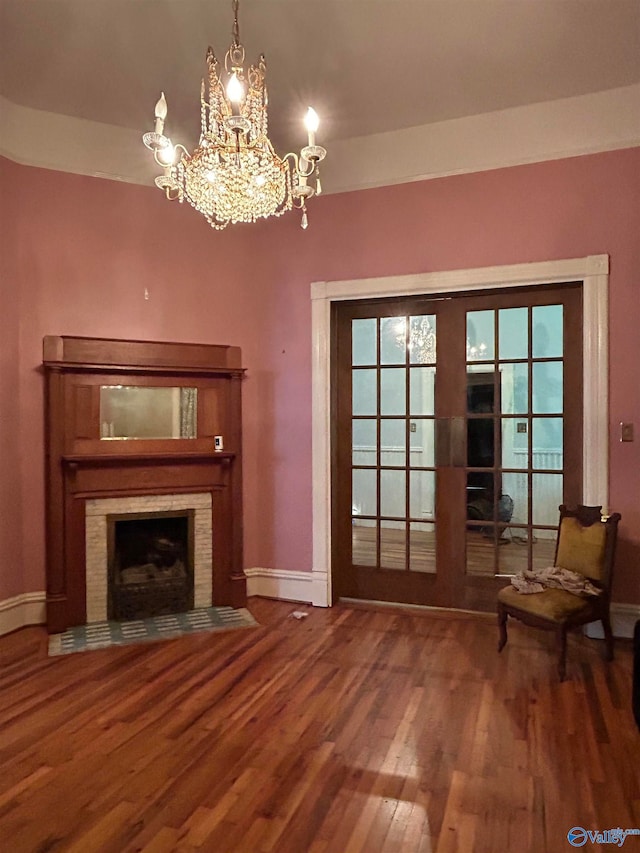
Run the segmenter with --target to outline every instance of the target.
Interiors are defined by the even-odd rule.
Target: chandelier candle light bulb
[[[170,167],[174,162],[176,155],[176,150],[172,143],[169,140],[167,145],[159,149],[157,153],[157,158],[161,164],[166,168]]]
[[[164,169],[154,181],[170,200],[186,201],[204,216],[214,229],[223,229],[230,223],[255,221],[259,218],[278,216],[295,207],[302,212],[301,227],[307,228],[306,200],[319,193],[318,164],[326,157],[326,150],[315,143],[320,118],[310,106],[304,120],[309,143],[298,154],[290,153],[278,157],[268,136],[266,65],[264,56],[260,56],[257,64],[244,68],[245,53],[239,37],[238,0],[232,0],[234,19],[231,44],[225,56],[224,67],[226,87],[222,83],[218,61],[210,46],[206,53],[207,77],[202,82],[200,97],[201,130],[197,146],[190,152],[180,143],[173,144],[164,134],[168,106],[163,92],[156,105],[154,132],[143,134],[143,142],[152,152],[156,163]],[[308,180],[315,172],[316,188],[309,186]]]
[[[164,124],[167,114],[167,104],[164,93],[162,91],[160,98],[156,104],[155,109],[155,133],[162,137],[164,129]]]
[[[315,146],[315,134],[319,126],[319,117],[313,108],[309,107],[304,120],[305,126],[308,132],[308,145],[311,147]]]
[[[238,105],[243,101],[244,95],[244,90],[242,84],[238,78],[237,73],[234,71],[227,85],[227,97],[233,104]]]

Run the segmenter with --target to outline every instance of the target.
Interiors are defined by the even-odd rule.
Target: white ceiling
[[[300,118],[311,103],[322,117],[318,141],[324,143],[628,86],[640,82],[640,0],[240,0],[240,35],[251,63],[262,52],[267,58],[271,130],[278,147],[290,150],[305,142]],[[0,95],[21,106],[104,123],[141,132],[153,124],[153,107],[162,88],[169,104],[167,131],[175,141],[194,142],[199,124],[199,87],[208,43],[221,61],[230,42],[232,21],[231,0],[0,0]]]

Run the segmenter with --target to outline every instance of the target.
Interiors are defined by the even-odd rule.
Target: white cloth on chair
[[[547,568],[527,570],[516,573],[511,580],[512,585],[519,593],[528,594],[541,592],[548,588],[560,588],[579,596],[598,596],[602,591],[587,578],[579,573],[561,567],[553,566]]]

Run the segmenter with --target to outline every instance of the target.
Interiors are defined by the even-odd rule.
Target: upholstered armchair
[[[512,585],[502,588],[498,594],[499,652],[507,643],[507,621],[509,616],[531,626],[556,631],[558,658],[557,664],[560,680],[564,681],[566,672],[566,647],[568,630],[598,620],[603,624],[607,660],[613,659],[613,637],[610,621],[610,593],[618,524],[621,516],[617,512],[605,518],[601,516],[602,507],[579,506],[573,510],[561,504],[554,565],[579,574],[599,590],[599,595],[582,596],[563,588],[549,587],[540,592],[521,594]]]

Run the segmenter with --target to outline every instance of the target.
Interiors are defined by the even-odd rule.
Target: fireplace
[[[194,605],[193,582],[193,510],[178,512],[160,512],[148,514],[107,515],[108,599],[108,619],[123,621],[189,611]]]
[[[42,344],[46,376],[47,546],[47,625],[50,633],[59,633],[72,626],[212,606],[241,607],[246,603],[246,579],[242,570],[241,382],[243,375],[239,348],[227,346],[48,336]]]
[[[212,502],[210,493],[195,493],[89,499],[86,503],[85,533],[86,551],[86,611],[88,624],[108,619],[128,620],[210,606],[212,602]]]

